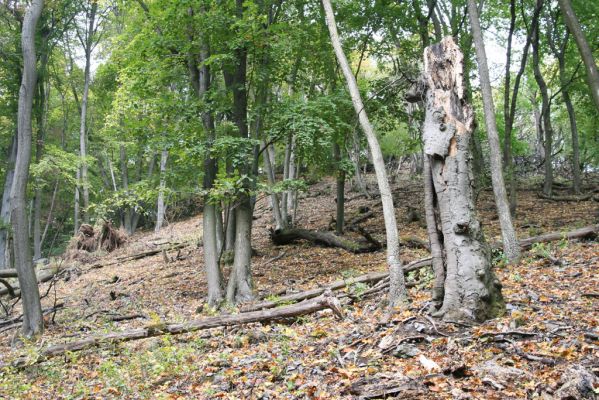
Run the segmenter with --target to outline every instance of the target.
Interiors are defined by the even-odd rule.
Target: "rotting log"
[[[252,312],[258,310],[273,308],[286,303],[302,301],[316,297],[322,294],[327,290],[338,290],[350,285],[358,283],[375,283],[390,276],[388,272],[378,272],[370,273],[353,278],[344,279],[333,282],[325,286],[283,296],[271,301],[264,301],[246,306],[241,308],[241,312]],[[432,259],[429,257],[411,262],[403,267],[404,274],[431,265]]]
[[[257,322],[267,322],[307,315],[325,309],[331,309],[338,318],[343,318],[343,312],[339,300],[332,295],[329,290],[318,298],[292,305],[275,309],[212,317],[180,323],[170,323],[150,325],[146,327],[101,335],[90,336],[80,340],[50,346],[41,350],[37,359],[32,360],[26,357],[22,357],[6,363],[0,363],[0,369],[12,366],[19,367],[36,364],[49,358],[62,355],[68,352],[74,352],[83,350],[87,348],[107,344],[112,344],[148,338],[169,334],[174,335],[221,327],[239,325]]]
[[[568,196],[562,195],[564,196],[554,195],[550,196],[545,194],[541,192],[542,193],[537,193],[537,196],[542,199],[557,202],[579,202],[591,200],[594,194],[590,193],[585,195],[577,196]]]
[[[15,269],[3,269],[5,270],[0,270],[0,278],[16,278],[17,276],[17,270]]]
[[[306,240],[312,243],[326,247],[332,247],[341,248],[347,251],[355,254],[373,252],[381,249],[380,244],[369,241],[369,245],[363,245],[341,237],[337,236],[330,232],[325,232],[315,231],[304,229],[295,228],[291,229],[280,229],[271,231],[270,236],[273,243],[277,245],[287,245],[293,243],[298,240]]]

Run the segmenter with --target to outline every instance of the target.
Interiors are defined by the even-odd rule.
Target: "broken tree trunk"
[[[466,102],[463,75],[463,55],[452,37],[446,37],[440,43],[426,47],[424,55],[424,78],[426,90],[426,111],[423,129],[424,152],[429,162],[433,188],[437,201],[436,207],[440,217],[440,231],[446,273],[442,306],[433,315],[452,321],[467,320],[483,321],[504,313],[504,303],[501,293],[501,285],[492,270],[489,247],[485,243],[483,233],[474,209],[472,164],[469,150],[473,130],[474,114],[471,106]]]
[[[250,312],[263,309],[273,308],[285,303],[301,301],[319,296],[327,290],[338,290],[350,285],[360,283],[374,283],[383,280],[389,276],[389,272],[378,272],[367,274],[353,278],[345,279],[332,282],[326,286],[288,295],[282,296],[273,301],[264,301],[240,308],[242,312]],[[403,267],[404,274],[426,266],[430,266],[432,261],[431,258],[425,258],[409,263]]]
[[[150,325],[146,327],[102,335],[91,336],[77,341],[49,346],[42,350],[37,359],[19,358],[11,362],[0,364],[0,369],[11,366],[20,367],[37,363],[49,358],[71,352],[80,351],[88,347],[136,340],[169,334],[173,335],[220,327],[246,324],[248,323],[278,320],[305,315],[324,309],[330,309],[340,318],[344,317],[340,302],[328,291],[318,298],[297,304],[270,310],[258,311],[233,315],[216,316],[180,323]]]
[[[366,237],[369,241],[369,245],[363,245],[338,236],[330,232],[322,232],[296,228],[291,229],[282,229],[271,231],[270,237],[274,244],[279,245],[286,245],[301,239],[307,240],[315,244],[327,247],[336,247],[341,248],[355,254],[373,252],[381,249],[381,244]]]

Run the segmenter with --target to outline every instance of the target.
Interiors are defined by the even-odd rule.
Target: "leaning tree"
[[[501,284],[493,273],[489,248],[485,241],[481,227],[475,211],[473,192],[472,158],[469,150],[473,131],[474,117],[473,109],[466,101],[466,93],[463,74],[463,55],[452,37],[447,37],[439,43],[426,48],[424,54],[424,73],[419,89],[421,96],[410,97],[415,99],[424,96],[426,109],[423,133],[425,164],[425,197],[427,213],[427,222],[435,275],[434,296],[440,300],[433,315],[448,320],[471,320],[480,321],[500,315],[504,310],[504,303],[501,293]]]

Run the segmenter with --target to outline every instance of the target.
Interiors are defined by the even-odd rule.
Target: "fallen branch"
[[[362,275],[357,277],[335,281],[326,286],[283,296],[271,301],[264,301],[240,308],[242,312],[252,312],[258,310],[273,308],[285,303],[301,301],[319,296],[327,290],[338,290],[350,285],[358,283],[375,283],[388,277],[389,272],[378,272]],[[404,274],[432,264],[432,259],[431,257],[419,260],[410,263],[403,267]]]
[[[155,249],[142,252],[131,255],[129,255],[118,257],[113,261],[106,263],[95,263],[90,266],[91,269],[97,269],[113,265],[136,260],[152,256],[168,251],[181,249],[186,247],[190,245],[190,243],[183,242],[185,243],[177,243],[171,246],[164,248]]]
[[[553,232],[537,236],[527,238],[519,241],[520,246],[524,249],[529,249],[534,243],[542,243],[561,240],[564,239],[570,240],[575,239],[595,239],[599,233],[599,225],[591,225],[568,232]],[[498,249],[502,248],[502,242],[496,242],[492,244],[493,249]]]
[[[1,283],[5,286],[5,290],[7,290],[8,294],[13,298],[17,297],[14,289],[7,280],[0,278],[0,283]]]
[[[0,369],[11,366],[16,367],[21,367],[38,363],[52,357],[62,355],[68,352],[80,351],[89,347],[131,341],[169,334],[173,335],[220,327],[247,324],[247,323],[271,321],[301,316],[325,309],[330,309],[340,318],[344,317],[339,300],[328,291],[316,299],[272,310],[258,311],[250,313],[244,313],[233,315],[216,316],[182,323],[149,325],[145,327],[102,335],[91,336],[77,341],[50,346],[41,350],[38,357],[33,360],[26,357],[21,357],[7,363],[0,363]]]
[[[0,270],[0,278],[15,278],[19,275],[17,275],[17,270],[15,269],[4,269]]]

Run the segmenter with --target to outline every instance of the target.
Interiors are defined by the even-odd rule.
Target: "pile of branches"
[[[101,250],[108,252],[111,252],[124,245],[127,239],[127,235],[121,230],[115,229],[110,221],[105,221],[97,231],[95,231],[93,226],[86,224],[81,225],[80,229],[73,242],[71,248],[75,250],[82,250],[91,253]]]

